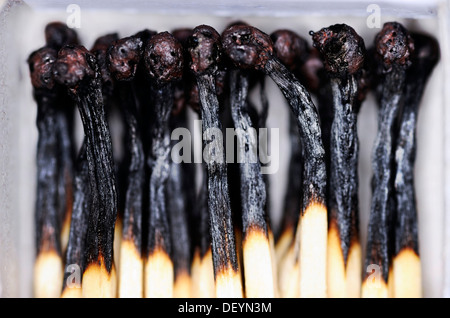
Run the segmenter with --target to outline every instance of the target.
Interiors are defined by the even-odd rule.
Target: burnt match
[[[90,195],[88,225],[86,239],[85,266],[83,273],[82,297],[116,297],[116,276],[113,255],[114,228],[117,214],[117,202],[116,183],[113,158],[111,137],[106,119],[102,94],[101,90],[102,86],[99,67],[95,58],[87,49],[81,46],[66,46],[60,50],[54,69],[54,77],[57,82],[67,87],[70,95],[77,105],[80,113],[86,137],[86,149],[89,172]]]
[[[57,115],[58,93],[52,74],[57,55],[56,50],[45,47],[31,53],[28,62],[33,90],[33,95],[38,107],[36,123],[38,131],[38,138],[36,158],[37,168],[37,189],[35,207],[35,215],[36,255],[34,267],[34,296],[39,297],[59,297],[61,290],[61,282],[63,275],[63,267],[61,251],[60,230],[60,214],[58,202],[59,197],[58,190],[58,182],[59,168],[57,164],[58,158],[58,136]]]
[[[421,263],[419,254],[418,231],[418,223],[416,205],[416,198],[414,186],[414,166],[417,146],[416,141],[416,128],[418,112],[421,100],[427,81],[440,57],[439,45],[434,37],[416,33],[410,33],[414,43],[414,50],[411,60],[411,66],[407,71],[405,83],[405,99],[401,116],[401,122],[395,149],[395,176],[394,186],[396,197],[397,219],[395,229],[395,246],[393,262],[394,292],[393,296],[397,298],[414,297],[422,297]]]
[[[143,42],[137,37],[127,37],[114,42],[107,51],[107,63],[112,76],[117,82],[117,87],[122,111],[126,124],[126,176],[121,240],[120,247],[118,285],[118,297],[129,297],[138,298],[143,297],[143,281],[144,273],[142,253],[142,220],[145,177],[145,157],[142,140],[140,135],[141,129],[138,119],[138,113],[133,83],[137,68],[141,60],[143,49]]]
[[[208,181],[208,204],[212,241],[212,252],[216,290],[216,296],[220,298],[229,297],[243,297],[243,292],[236,251],[236,247],[231,216],[231,210],[227,178],[227,169],[223,149],[222,140],[214,135],[214,131],[221,129],[218,113],[219,105],[216,92],[215,81],[222,53],[222,47],[219,34],[210,26],[202,25],[195,28],[189,40],[188,48],[191,58],[190,67],[196,78],[199,92],[201,110],[203,139],[203,145],[209,158],[206,162]],[[207,140],[211,140],[208,144]]]
[[[172,256],[172,247],[168,216],[168,211],[166,203],[166,188],[170,170],[170,142],[169,119],[174,103],[174,81],[181,79],[183,71],[183,52],[181,44],[168,32],[157,34],[150,38],[145,49],[144,56],[147,69],[152,80],[151,86],[155,118],[152,129],[152,142],[148,156],[148,164],[151,171],[149,189],[149,219],[149,226],[147,256],[145,267],[145,297],[173,297],[174,270]]]
[[[323,58],[325,67],[330,77],[331,86],[333,97],[333,107],[334,111],[330,139],[330,183],[328,208],[330,209],[328,240],[328,254],[327,258],[328,266],[328,297],[359,297],[361,282],[361,251],[358,234],[358,160],[359,144],[357,130],[357,113],[359,109],[359,104],[357,100],[359,87],[358,83],[362,68],[364,64],[365,48],[364,42],[354,29],[344,24],[336,24],[312,34],[314,44]]]
[[[235,65],[243,69],[251,69],[262,70],[273,79],[286,98],[294,115],[297,119],[297,123],[304,148],[303,193],[303,200],[298,232],[296,240],[300,246],[300,297],[326,297],[327,210],[325,197],[326,175],[324,157],[324,151],[322,143],[320,126],[317,112],[309,94],[294,75],[274,56],[272,41],[268,35],[253,27],[242,25],[238,25],[228,28],[223,35],[222,40],[225,52]]]
[[[392,238],[389,232],[389,220],[392,220],[392,209],[390,201],[390,195],[393,190],[392,182],[393,174],[392,170],[394,145],[393,135],[394,124],[400,109],[403,96],[407,69],[410,65],[411,56],[414,50],[413,40],[406,29],[398,22],[385,23],[382,29],[375,37],[376,57],[382,72],[381,83],[380,108],[379,112],[378,131],[373,150],[372,165],[373,171],[372,186],[373,190],[369,223],[367,247],[364,268],[368,268],[373,264],[379,266],[381,273],[380,282],[374,283],[368,279],[370,273],[366,273],[362,285],[362,297],[388,297],[388,280],[390,264],[389,257],[389,242]]]

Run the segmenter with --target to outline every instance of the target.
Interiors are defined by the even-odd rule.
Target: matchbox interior
[[[32,297],[32,269],[35,254],[33,217],[35,200],[36,174],[35,158],[37,137],[36,121],[36,105],[33,99],[28,67],[26,59],[32,51],[44,45],[44,28],[49,21],[66,21],[70,14],[65,11],[70,1],[32,1],[3,1],[0,16],[0,107],[0,297]],[[424,297],[450,296],[450,201],[448,186],[450,172],[446,158],[450,159],[449,132],[450,111],[444,107],[450,101],[448,47],[448,2],[435,0],[425,4],[420,1],[408,1],[408,5],[398,1],[389,1],[378,4],[381,10],[380,23],[395,21],[402,23],[407,29],[433,35],[438,39],[441,49],[441,59],[428,82],[420,108],[417,129],[417,156],[415,168],[415,180],[419,226],[419,248],[423,269],[422,276]],[[364,39],[367,48],[371,47],[378,28],[369,28],[367,7],[372,1],[347,1],[341,4],[331,1],[249,1],[245,4],[235,0],[224,6],[221,1],[202,1],[194,6],[183,0],[155,3],[134,0],[122,6],[119,1],[97,1],[94,5],[87,1],[79,1],[81,26],[77,31],[83,45],[90,48],[98,36],[117,31],[120,37],[127,36],[146,28],[161,31],[169,31],[182,27],[194,27],[200,24],[209,24],[220,32],[230,23],[240,19],[268,33],[281,28],[291,29],[312,43],[308,32],[337,23],[345,23],[353,27]],[[271,156],[279,156],[279,171],[270,175],[273,226],[276,230],[280,222],[288,175],[287,170],[290,153],[288,135],[288,108],[281,93],[269,78],[266,87],[270,105],[267,128],[279,128],[279,141],[270,145]],[[360,142],[359,175],[360,223],[362,248],[365,249],[371,197],[371,154],[377,127],[378,106],[371,92],[362,106],[358,119],[358,131]],[[119,149],[121,129],[117,118],[113,119],[115,148]],[[80,144],[83,133],[81,123],[77,118],[77,139]],[[258,90],[251,96],[258,106]],[[191,122],[198,117],[189,111]],[[193,147],[201,147],[198,141]]]

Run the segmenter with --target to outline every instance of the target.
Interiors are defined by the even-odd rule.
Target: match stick
[[[391,181],[393,177],[392,167],[393,159],[393,127],[400,108],[404,90],[406,71],[410,64],[410,59],[414,49],[413,41],[405,28],[399,23],[391,22],[385,24],[375,38],[376,56],[379,62],[379,66],[382,71],[380,105],[378,129],[374,147],[372,160],[373,174],[372,185],[373,191],[369,224],[367,250],[363,271],[366,273],[362,285],[362,297],[388,297],[389,250],[388,239],[390,237],[388,221],[392,219],[392,212],[389,205],[389,196],[393,189]]]
[[[266,199],[266,188],[261,172],[261,167],[257,157],[257,138],[256,131],[248,112],[247,98],[249,85],[248,78],[241,70],[233,69],[230,73],[230,98],[233,122],[237,130],[238,146],[238,161],[240,169],[243,231],[243,255],[245,286],[245,295],[249,298],[274,297],[274,292],[272,263],[265,209]]]
[[[192,288],[191,265],[193,256],[192,239],[193,231],[192,226],[198,226],[193,224],[193,211],[196,197],[195,176],[195,164],[184,162],[179,163],[172,161],[171,164],[167,190],[167,197],[173,197],[176,199],[168,201],[169,220],[173,241],[174,279],[174,297],[179,298],[187,298],[191,297]],[[182,80],[176,83],[174,95],[175,99],[175,105],[169,121],[170,130],[173,131],[178,128],[184,128],[189,129],[187,119],[187,110],[191,85],[191,80],[195,80],[190,72],[188,63],[184,63]],[[183,48],[183,59],[188,61],[189,55],[187,48],[187,43],[188,39],[192,34],[192,29],[186,28],[173,30],[172,34],[180,43]],[[172,141],[172,146],[177,142]]]
[[[290,71],[274,56],[272,42],[269,36],[256,28],[242,25],[237,25],[226,30],[223,35],[222,40],[225,51],[230,59],[239,67],[261,70],[271,77],[286,97],[296,118],[304,148],[305,164],[303,172],[303,201],[301,215],[300,226],[296,240],[300,245],[300,297],[326,297],[327,210],[325,204],[325,197],[326,175],[324,157],[324,151],[321,138],[321,132],[317,112],[309,94]]]
[[[152,141],[151,150],[148,157],[148,163],[151,171],[150,182],[150,218],[147,257],[145,267],[145,296],[150,298],[157,297],[173,297],[174,270],[172,257],[172,247],[166,202],[166,183],[168,179],[170,166],[170,135],[168,122],[174,103],[174,96],[173,81],[181,79],[183,71],[183,52],[181,44],[168,32],[157,34],[150,38],[146,47],[144,55],[146,66],[152,80],[152,89],[154,101],[154,113],[155,119],[152,134]]]
[[[87,144],[86,148],[89,171],[90,199],[90,210],[86,241],[85,266],[83,274],[83,284],[82,293],[83,297],[116,297],[116,275],[114,266],[113,251],[114,229],[117,213],[117,204],[116,181],[115,177],[111,138],[105,116],[101,86],[100,72],[95,58],[88,50],[81,46],[66,46],[58,53],[58,59],[54,67],[54,77],[57,82],[67,87],[71,96],[76,103],[80,113],[86,137]]]
[[[288,171],[289,176],[286,193],[284,199],[283,215],[281,229],[277,242],[276,251],[279,270],[279,282],[281,296],[286,298],[299,297],[299,269],[297,249],[295,247],[295,235],[301,206],[302,174],[303,162],[301,142],[296,119],[290,112],[289,121],[289,136],[291,147],[291,153]],[[302,78],[300,71],[308,56],[308,46],[305,40],[293,31],[282,29],[273,32],[270,36],[273,42],[274,51],[278,59],[292,72],[296,74],[297,78]]]
[[[81,277],[73,276],[83,273],[85,266],[85,261],[84,257],[86,245],[86,236],[88,225],[90,188],[89,187],[89,174],[86,150],[86,139],[85,139],[79,152],[78,158],[75,163],[74,194],[74,198],[70,224],[70,230],[67,249],[65,259],[66,269],[64,275],[63,286],[61,296],[63,298],[82,298],[82,286]],[[72,265],[78,265],[80,272],[78,273],[76,268]]]
[[[208,183],[207,178],[206,171],[204,171],[202,184],[196,201],[197,203],[196,209],[199,210],[195,213],[199,216],[197,227],[197,241],[195,241],[195,248],[192,263],[192,275],[191,296],[195,298],[215,298],[216,296],[214,277],[214,271],[212,253],[210,227],[210,220],[207,201],[208,199],[208,191],[207,187]]]
[[[364,64],[365,48],[363,39],[350,27],[344,24],[336,24],[311,34],[315,47],[319,50],[330,78],[333,97],[333,106],[334,112],[330,138],[330,156],[331,160],[330,173],[329,207],[330,211],[328,239],[328,254],[327,258],[328,266],[328,296],[340,298],[345,297],[359,297],[361,282],[361,251],[358,234],[358,182],[358,160],[359,144],[357,132],[357,113],[359,109],[359,104],[357,100],[359,86],[358,82]]]
[[[112,45],[114,41],[118,40],[118,33],[111,33],[98,37],[95,41],[90,51],[95,57],[100,71],[102,87],[103,102],[106,116],[108,121],[112,106],[115,105],[114,100],[115,93],[114,90],[114,80],[107,64],[107,54],[108,48]],[[120,188],[124,182],[120,179],[121,164],[118,168],[119,172],[117,180],[118,190],[117,188],[118,196],[118,210],[115,227],[114,228],[114,241],[113,245],[114,251],[114,261],[116,273],[118,275],[120,271],[119,264],[121,239],[122,235],[123,201],[122,199],[124,191]]]
[[[143,52],[143,43],[138,37],[132,36],[115,41],[112,46],[108,49],[107,60],[111,74],[117,82],[122,112],[126,123],[126,165],[127,171],[124,198],[122,237],[120,244],[120,256],[118,278],[118,297],[125,298],[143,298],[143,280],[144,274],[142,252],[142,225],[143,195],[145,180],[145,156],[140,134],[141,130],[138,118],[136,99],[132,82]]]
[[[222,53],[222,47],[219,34],[211,27],[202,25],[195,28],[189,40],[189,51],[191,58],[191,70],[195,75],[199,91],[201,110],[204,152],[207,156],[206,161],[208,180],[208,207],[210,219],[212,242],[212,252],[216,290],[216,296],[222,298],[229,297],[234,298],[243,296],[243,290],[237,260],[235,239],[233,229],[227,178],[227,168],[223,148],[222,140],[215,135],[213,140],[214,131],[222,129],[218,116],[219,104],[216,93],[215,80]]]
[[[63,267],[61,255],[60,228],[60,214],[58,208],[58,177],[59,169],[57,165],[58,147],[56,110],[58,99],[58,92],[52,77],[52,70],[56,60],[57,52],[50,48],[45,47],[33,52],[29,57],[28,61],[34,98],[37,104],[37,116],[36,123],[38,131],[38,138],[36,160],[37,158],[37,181],[35,213],[36,257],[34,267],[34,296],[40,298],[52,298],[60,296],[63,273]]]
[[[215,292],[214,271],[212,255],[211,237],[210,230],[210,220],[207,201],[208,199],[208,180],[205,162],[202,165],[202,172],[203,178],[199,192],[196,196],[196,203],[191,221],[193,237],[193,255],[191,269],[192,282],[191,287],[191,297],[196,298],[216,298]],[[198,87],[197,85],[191,85],[188,100],[189,105],[198,115],[201,120],[201,110]]]
[[[73,201],[73,183],[74,179],[73,172],[73,163],[75,156],[73,137],[74,117],[75,106],[67,106],[72,102],[67,94],[64,90],[60,96],[60,105],[57,111],[57,132],[59,147],[58,165],[60,168],[58,186],[58,192],[59,196],[58,201],[61,218],[61,250],[64,254],[67,248],[70,229],[70,225]],[[70,28],[65,24],[60,22],[51,22],[46,25],[45,30],[46,46],[58,51],[65,45],[72,44],[78,44],[78,36],[74,28]]]
[[[412,57],[412,64],[406,73],[405,99],[398,138],[396,141],[395,160],[396,165],[394,186],[396,194],[397,210],[397,220],[395,234],[395,250],[393,262],[394,296],[400,298],[411,297],[422,298],[421,266],[419,252],[417,214],[415,202],[414,177],[414,168],[416,148],[416,126],[419,106],[427,81],[440,57],[439,46],[436,40],[430,36],[415,33],[411,33],[414,43],[414,53]]]

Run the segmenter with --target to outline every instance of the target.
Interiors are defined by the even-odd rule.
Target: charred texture
[[[50,48],[57,50],[61,49],[64,45],[75,45],[79,44],[78,36],[76,32],[73,28],[69,28],[65,23],[59,22],[51,22],[46,25],[45,30],[46,45]]]
[[[147,247],[147,253],[152,253],[157,247],[162,249],[172,256],[172,247],[168,216],[168,209],[166,203],[166,192],[167,182],[170,171],[170,142],[169,119],[174,103],[174,96],[173,81],[181,79],[183,69],[183,53],[181,44],[168,32],[164,32],[153,36],[148,42],[144,54],[145,65],[149,74],[152,79],[151,91],[153,98],[153,113],[154,119],[153,123],[151,140],[152,142],[147,160],[150,171],[149,196],[149,229]]]
[[[230,92],[232,116],[238,139],[238,160],[240,168],[241,202],[243,227],[244,235],[252,228],[263,231],[267,235],[268,228],[267,228],[265,208],[266,202],[266,187],[261,172],[261,167],[257,157],[257,134],[248,112],[248,106],[247,99],[249,83],[245,74],[240,70],[232,70],[230,74]]]
[[[68,244],[64,262],[68,265],[73,264],[77,264],[83,273],[86,265],[85,262],[86,236],[88,225],[88,218],[90,214],[90,208],[89,204],[90,200],[89,173],[89,169],[87,160],[86,145],[86,139],[85,139],[79,152],[78,158],[75,163],[75,168],[73,204],[70,229]],[[70,271],[65,271],[63,283],[63,291],[66,287],[67,279],[73,273]]]
[[[28,61],[34,97],[37,103],[37,116],[36,123],[38,131],[38,138],[36,159],[37,165],[37,181],[35,209],[35,224],[36,246],[37,256],[41,252],[54,251],[60,255],[61,251],[59,234],[60,230],[60,213],[58,209],[58,179],[59,169],[57,163],[58,156],[57,117],[56,111],[58,98],[58,94],[53,81],[52,74],[53,68],[56,61],[56,51],[45,47],[31,53]]]
[[[145,155],[141,135],[140,123],[138,119],[138,113],[134,88],[132,81],[133,81],[142,56],[143,48],[143,42],[137,37],[128,37],[115,41],[109,49],[107,55],[107,62],[110,71],[113,77],[117,82],[118,94],[120,98],[121,110],[125,120],[126,140],[125,145],[126,153],[126,157],[124,166],[126,171],[124,195],[123,220],[123,239],[132,241],[138,251],[142,251],[142,220],[144,197],[143,193],[145,182]]]
[[[54,77],[57,82],[67,87],[71,96],[77,105],[80,113],[86,137],[86,149],[89,172],[90,200],[90,207],[85,256],[87,266],[103,258],[108,272],[112,270],[113,260],[113,249],[114,229],[117,212],[117,198],[111,138],[105,116],[104,106],[101,88],[100,70],[94,55],[81,46],[67,46],[60,50],[54,69]]]
[[[222,42],[226,52],[236,65],[242,68],[246,68],[263,69],[274,81],[280,89],[289,103],[291,110],[296,118],[304,149],[303,192],[303,199],[302,214],[311,202],[325,204],[326,172],[324,158],[324,149],[322,144],[321,133],[317,112],[309,94],[296,78],[273,54],[273,50],[272,43],[269,36],[255,28],[244,26],[235,26],[225,30]],[[246,51],[252,56],[257,56],[258,58],[247,59],[242,57]]]
[[[331,162],[330,173],[329,203],[331,223],[335,222],[339,233],[342,252],[346,265],[350,246],[353,240],[359,241],[358,232],[357,216],[358,212],[358,159],[359,143],[357,133],[357,112],[359,108],[358,95],[358,82],[364,62],[365,48],[363,41],[350,26],[339,24],[328,27],[312,34],[314,45],[319,51],[324,61],[331,80],[334,114],[331,128],[330,151]]]
[[[411,34],[414,44],[415,50],[412,56],[412,63],[406,75],[405,91],[404,89],[405,98],[399,133],[396,143],[395,156],[395,182],[394,184],[396,195],[397,212],[395,236],[395,256],[404,248],[410,248],[419,256],[418,241],[418,231],[416,203],[414,184],[414,167],[416,152],[416,126],[419,106],[426,84],[431,73],[440,57],[439,46],[436,40],[430,36],[414,33]]]
[[[118,40],[118,33],[111,33],[97,38],[91,50],[97,61],[100,70],[104,103],[109,103],[110,99],[113,95],[114,87],[113,77],[108,66],[107,59],[107,53],[109,48],[113,43],[114,41]],[[107,113],[110,109],[106,109]]]
[[[190,68],[197,80],[201,108],[202,126],[202,134],[208,134],[211,143],[215,143],[213,148],[205,139],[202,146],[208,147],[208,159],[206,163],[208,184],[208,207],[210,219],[210,227],[212,242],[212,251],[215,277],[222,271],[230,267],[237,272],[238,266],[235,245],[227,178],[227,170],[223,150],[223,141],[212,135],[214,130],[221,130],[221,124],[219,120],[219,102],[217,98],[215,80],[221,60],[222,50],[219,33],[211,27],[202,25],[195,28],[193,34],[189,39],[188,48],[191,60]],[[222,149],[220,153],[215,152]]]
[[[406,71],[410,63],[410,57],[414,46],[411,38],[406,30],[399,23],[386,23],[376,37],[375,44],[377,51],[377,59],[380,63],[379,68],[385,70],[381,82],[380,108],[378,123],[378,131],[375,142],[372,159],[373,176],[372,181],[373,191],[369,224],[367,250],[365,265],[366,269],[370,264],[378,264],[381,268],[384,281],[388,282],[389,258],[392,253],[389,242],[393,240],[389,224],[393,220],[392,183],[393,173],[392,169],[394,145],[393,134],[393,127],[403,101]]]

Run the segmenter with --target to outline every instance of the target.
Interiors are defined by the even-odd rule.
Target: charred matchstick
[[[364,268],[370,270],[370,265],[374,269],[373,265],[377,266],[381,272],[381,278],[379,282],[374,283],[370,272],[365,275],[362,286],[362,297],[388,297],[389,249],[389,240],[390,236],[388,221],[392,219],[389,203],[390,194],[394,190],[391,182],[393,175],[392,169],[393,157],[393,127],[402,102],[404,91],[406,71],[410,64],[410,59],[414,49],[413,41],[405,28],[398,22],[385,23],[382,29],[375,38],[376,56],[379,61],[379,65],[382,70],[380,105],[378,131],[374,147],[372,160],[373,172],[372,186],[373,191],[369,224],[367,249]]]
[[[283,215],[281,232],[276,245],[277,258],[279,269],[280,291],[282,297],[299,297],[299,277],[298,250],[295,245],[295,235],[301,207],[302,175],[302,167],[303,163],[301,142],[296,119],[290,112],[289,121],[289,135],[291,146],[291,154],[288,173],[289,177],[288,181],[287,190],[284,200]],[[274,32],[270,35],[274,45],[274,51],[278,59],[292,72],[296,74],[297,78],[302,78],[300,71],[308,56],[308,47],[306,41],[297,34],[289,30],[282,29]]]
[[[84,140],[77,159],[75,163],[74,196],[67,250],[65,258],[65,264],[70,267],[66,269],[63,282],[63,286],[61,298],[78,298],[82,297],[81,281],[77,281],[77,277],[71,277],[73,273],[76,273],[77,268],[72,266],[77,265],[82,273],[85,267],[85,260],[84,256],[86,243],[85,240],[88,226],[90,189],[89,184],[89,173],[86,150],[86,138]]]
[[[143,280],[144,274],[142,252],[142,227],[143,195],[145,180],[145,156],[141,137],[137,111],[136,98],[132,81],[133,81],[137,68],[142,56],[143,42],[137,37],[128,37],[115,41],[108,50],[107,57],[107,63],[112,76],[116,81],[122,111],[126,124],[126,167],[127,171],[124,192],[122,231],[120,246],[118,282],[118,297],[129,297],[138,298],[143,297]]]
[[[243,231],[243,254],[245,289],[245,296],[251,298],[274,297],[274,290],[272,264],[265,210],[266,198],[266,188],[261,172],[261,167],[257,157],[257,138],[256,131],[248,112],[247,98],[249,85],[247,76],[241,70],[233,69],[230,73],[230,93],[232,116],[238,139],[238,155],[240,171],[241,196]]]
[[[399,134],[396,141],[395,158],[395,180],[394,184],[396,196],[397,210],[397,218],[395,234],[395,248],[393,261],[394,297],[402,298],[407,297],[422,297],[421,268],[418,241],[418,230],[415,192],[414,187],[414,167],[416,148],[416,127],[419,105],[428,79],[440,56],[439,45],[433,37],[415,33],[411,33],[414,43],[414,53],[412,57],[412,65],[407,71],[405,87],[405,99],[402,114]]]
[[[58,153],[59,153],[57,166],[60,167],[58,179],[58,189],[59,197],[58,201],[61,218],[61,249],[63,253],[66,251],[69,235],[73,200],[73,176],[74,144],[73,138],[74,114],[75,107],[67,105],[72,103],[69,97],[65,91],[61,89],[60,96],[60,104],[58,108],[56,117],[57,123]],[[45,30],[46,46],[51,48],[57,51],[65,45],[72,44],[78,44],[78,36],[74,29],[70,28],[65,24],[60,22],[52,22],[46,25]]]
[[[215,79],[221,59],[222,49],[219,33],[211,27],[202,25],[195,28],[189,40],[188,49],[191,59],[190,67],[196,78],[198,87],[201,107],[202,127],[204,139],[204,151],[207,155],[206,161],[208,181],[208,204],[212,241],[212,253],[217,297],[243,297],[243,292],[236,252],[236,248],[231,217],[231,211],[227,178],[227,169],[224,156],[222,140],[217,135],[216,131],[221,129],[218,113],[219,105],[216,92]]]
[[[357,218],[358,210],[358,159],[359,143],[357,133],[357,113],[359,109],[359,104],[357,100],[359,87],[358,82],[364,62],[365,50],[364,41],[352,28],[344,24],[336,24],[311,34],[313,39],[314,45],[319,51],[324,61],[325,67],[330,77],[333,99],[333,107],[334,111],[330,142],[330,156],[331,160],[330,173],[329,207],[330,211],[328,239],[328,253],[327,258],[328,266],[327,287],[329,297],[359,297],[361,282],[361,250],[359,242]]]
[[[174,90],[173,82],[181,78],[183,71],[183,53],[181,44],[168,32],[163,32],[152,37],[146,46],[144,56],[146,65],[151,78],[154,101],[154,125],[152,131],[152,143],[148,159],[148,163],[151,171],[150,180],[150,201],[149,205],[150,216],[147,257],[145,267],[145,297],[173,297],[174,270],[172,257],[172,250],[171,239],[166,201],[166,182],[169,176],[170,162],[170,146],[169,117],[174,104]]]
[[[215,298],[214,268],[213,264],[211,240],[210,227],[210,220],[207,201],[208,201],[208,181],[205,162],[202,165],[202,173],[203,177],[199,192],[196,196],[196,204],[193,213],[192,224],[193,230],[193,256],[191,269],[192,275],[191,296],[195,298]],[[192,85],[189,94],[189,105],[198,115],[201,120],[201,111],[200,102],[198,94],[198,85]]]
[[[90,200],[89,220],[86,238],[85,269],[84,267],[82,293],[83,297],[116,297],[116,275],[114,266],[113,251],[114,227],[117,214],[117,202],[116,183],[113,160],[111,138],[105,116],[101,86],[100,71],[95,58],[88,50],[81,46],[66,46],[58,53],[58,59],[54,67],[54,74],[55,80],[66,87],[77,105],[80,113],[86,137],[86,149],[89,172]]]
[[[171,230],[173,246],[174,274],[174,297],[181,298],[186,298],[191,297],[192,287],[191,267],[192,255],[192,232],[190,220],[192,216],[196,193],[195,188],[195,165],[189,162],[176,162],[172,160],[170,168],[166,197],[175,199],[168,200],[169,222]],[[174,94],[175,104],[169,122],[170,131],[180,128],[188,129],[187,112],[188,99],[190,87],[190,80],[193,79],[189,69],[188,63],[184,63],[182,80],[177,83]],[[184,61],[188,60],[187,43],[188,39],[192,34],[192,28],[174,30],[172,34],[179,41],[183,48],[183,57]],[[172,140],[172,146],[176,143]],[[173,151],[171,155],[175,155]]]
[[[52,77],[52,72],[57,53],[55,50],[45,47],[31,53],[28,61],[34,97],[38,107],[36,123],[38,129],[37,160],[37,188],[35,210],[36,256],[34,268],[34,296],[39,297],[60,297],[61,280],[63,276],[60,238],[59,234],[60,228],[60,214],[58,210],[58,170],[57,162],[58,150],[56,110],[58,99],[58,92]]]
[[[324,151],[321,138],[321,132],[317,112],[309,94],[294,76],[274,55],[272,41],[268,35],[253,27],[238,25],[227,29],[222,36],[222,40],[225,51],[229,57],[238,67],[242,68],[262,70],[271,77],[283,93],[288,101],[292,111],[297,119],[297,123],[304,148],[303,193],[300,227],[297,231],[296,241],[300,244],[300,297],[326,297],[326,268],[327,224],[327,213],[325,197],[326,175],[324,157]]]

